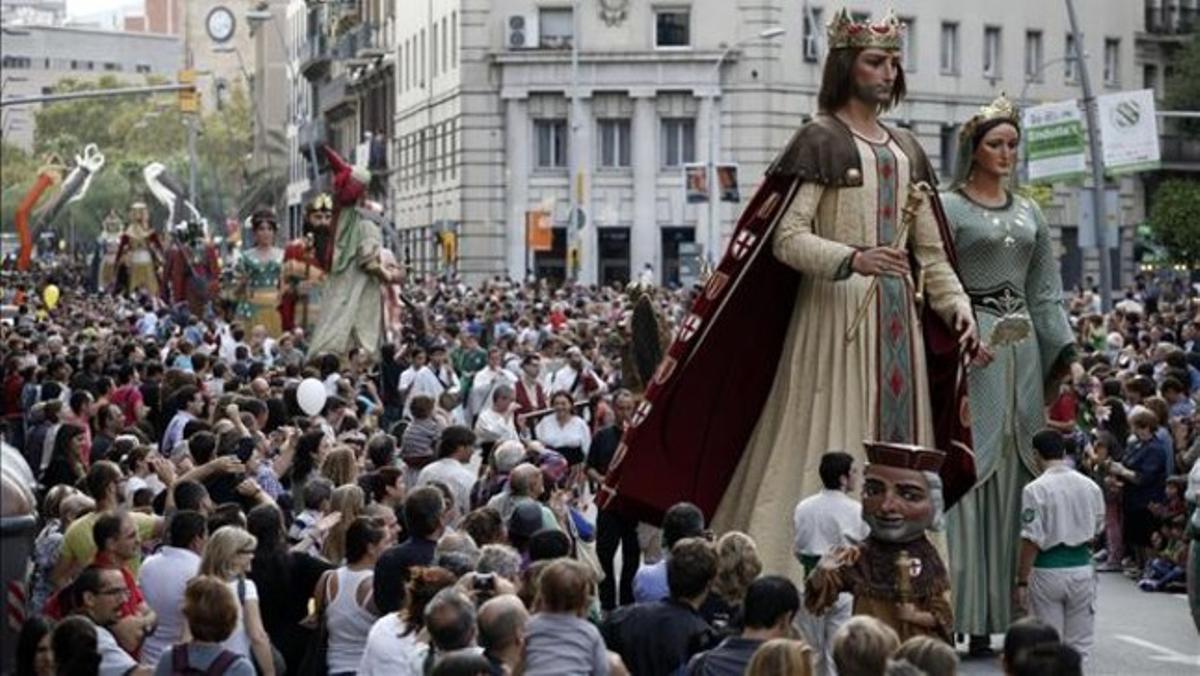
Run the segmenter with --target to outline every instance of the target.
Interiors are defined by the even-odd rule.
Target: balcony
[[[306,79],[313,80],[319,78],[327,71],[333,56],[329,47],[329,41],[324,32],[308,33],[301,55],[301,73]]]
[[[1200,14],[1195,7],[1182,6],[1180,0],[1147,0],[1145,7],[1145,31],[1152,35],[1168,37],[1175,36],[1186,36],[1196,31],[1200,26]]]
[[[334,49],[334,57],[343,60],[373,58],[383,53],[378,47],[380,43],[380,33],[377,24],[366,22],[361,22],[346,29],[337,37]]]

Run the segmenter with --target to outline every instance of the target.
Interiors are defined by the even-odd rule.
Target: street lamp
[[[726,47],[714,64],[711,79],[716,80],[717,90],[714,94],[710,114],[709,148],[707,168],[708,198],[708,225],[705,240],[705,256],[714,266],[718,261],[716,252],[720,242],[719,225],[719,207],[718,182],[716,174],[717,159],[719,154],[720,112],[717,106],[717,99],[721,91],[721,67],[733,51],[756,41],[773,39],[786,34],[786,29],[781,26],[770,26],[751,36],[741,39]]]
[[[1079,61],[1079,67],[1084,68],[1084,62],[1090,57],[1090,53],[1085,52],[1080,56],[1073,54],[1053,59],[1043,63],[1032,73],[1026,73],[1022,90],[1018,99],[1018,103],[1023,108],[1026,101],[1026,94],[1030,85],[1037,81],[1048,67],[1058,64],[1073,61]]]

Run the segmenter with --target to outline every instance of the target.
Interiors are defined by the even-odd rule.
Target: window
[[[959,71],[959,45],[958,24],[951,22],[943,22],[941,26],[940,51],[940,69],[943,74],[957,75]]]
[[[426,178],[426,162],[427,150],[425,129],[418,132],[416,141],[418,154],[417,163],[418,179],[419,185],[424,185]]]
[[[952,176],[954,171],[954,166],[958,145],[958,125],[943,125],[940,130],[940,160],[941,166],[938,172],[943,176]]]
[[[1001,28],[993,26],[986,26],[984,32],[983,75],[988,78],[995,79],[1000,76],[1001,40]]]
[[[815,63],[819,62],[822,54],[821,44],[824,28],[822,17],[822,9],[809,6],[803,17],[803,57],[806,62]]]
[[[412,55],[412,38],[405,41],[405,74],[404,91],[411,89],[412,81],[412,76],[415,65]]]
[[[441,32],[442,36],[441,69],[443,73],[447,72],[447,55],[449,39],[448,27],[447,22],[447,18],[443,17],[441,22],[442,26]]]
[[[438,24],[435,20],[430,28],[431,66],[431,79],[437,76],[438,70]]]
[[[1156,99],[1160,96],[1158,84],[1158,66],[1151,64],[1147,64],[1143,66],[1143,80],[1142,87],[1145,89],[1151,89],[1155,91]]]
[[[600,166],[606,168],[618,168],[631,166],[631,122],[627,119],[599,119],[598,124],[600,143]]]
[[[457,68],[458,64],[458,37],[457,16],[457,12],[451,12],[450,24],[451,26],[451,61],[452,67]]]
[[[450,159],[448,151],[450,132],[450,127],[448,122],[441,126],[440,154],[441,160],[441,168],[440,177],[442,181],[446,180],[450,163]]]
[[[457,166],[456,161],[457,145],[456,124],[452,121],[450,124],[450,149],[449,153],[450,165],[450,173],[451,179],[455,179],[457,176]]]
[[[677,167],[695,161],[695,123],[693,118],[664,118],[662,122],[662,166],[667,167]]]
[[[1073,34],[1067,34],[1065,42],[1064,63],[1064,73],[1065,79],[1069,82],[1075,82],[1078,78],[1078,59],[1077,50]]]
[[[1037,31],[1032,30],[1026,32],[1025,43],[1025,77],[1026,81],[1040,81],[1042,76],[1043,64],[1043,35],[1041,31]]]
[[[901,63],[905,72],[914,72],[917,66],[915,32],[915,18],[903,17],[899,19],[904,29],[902,33],[901,52]]]
[[[425,29],[421,29],[419,36],[419,41],[418,48],[420,56],[420,63],[418,71],[414,79],[414,83],[418,86],[424,88],[425,83],[427,61],[426,42],[426,34]]]
[[[538,22],[539,36],[539,47],[547,49],[568,49],[572,46],[573,24],[573,11],[569,8],[544,8],[539,10]]]
[[[660,48],[665,47],[690,47],[690,11],[686,9],[660,9],[655,11],[655,46]]]
[[[118,72],[122,70],[122,68],[120,64],[112,62],[105,62],[103,65],[103,70],[111,72]]]
[[[30,57],[7,55],[5,55],[2,60],[3,68],[22,69],[28,69],[32,67],[32,61]]]
[[[1115,38],[1107,38],[1105,41],[1104,52],[1104,82],[1106,86],[1118,86],[1120,79],[1120,40]]]
[[[536,167],[543,169],[565,168],[567,164],[567,121],[561,118],[535,120],[536,158]]]

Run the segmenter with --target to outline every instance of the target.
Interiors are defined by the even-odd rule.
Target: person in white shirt
[[[1033,437],[1033,446],[1044,466],[1042,474],[1023,488],[1022,497],[1020,553],[1014,591],[1014,602],[1017,607],[1057,630],[1064,644],[1074,648],[1086,660],[1094,639],[1094,607],[1097,579],[1089,544],[1105,527],[1105,502],[1101,488],[1088,477],[1076,471],[1065,463],[1065,445],[1062,435],[1054,430],[1043,430]]]
[[[470,393],[468,395],[466,405],[468,419],[473,419],[486,409],[494,391],[498,387],[503,385],[514,386],[516,382],[516,376],[504,368],[502,364],[503,354],[499,348],[493,347],[487,351],[487,365],[474,374]]]
[[[141,651],[141,663],[152,667],[171,645],[182,642],[186,623],[182,613],[182,606],[187,584],[198,572],[207,537],[207,523],[204,515],[192,510],[181,510],[171,517],[168,532],[168,544],[144,562],[139,571],[139,584],[148,606],[156,613],[158,622],[156,631],[146,638]]]
[[[408,404],[417,373],[426,365],[427,361],[425,350],[420,347],[415,347],[410,350],[410,365],[399,375],[397,390],[402,409],[407,413],[409,409]]]
[[[263,676],[275,676],[274,661],[270,641],[262,621],[256,584],[245,577],[252,563],[257,543],[257,539],[238,526],[223,526],[213,533],[206,544],[199,571],[203,575],[211,575],[225,581],[237,599],[239,611],[237,625],[230,636],[221,647],[251,660],[258,665]]]
[[[436,402],[440,401],[442,394],[449,391],[457,393],[460,385],[458,377],[448,363],[445,347],[439,345],[430,349],[429,354],[430,361],[415,374],[408,398],[409,403],[415,395],[429,396]],[[406,416],[408,411],[406,407]]]
[[[469,465],[475,447],[475,434],[469,429],[458,425],[446,428],[442,433],[438,450],[438,459],[422,468],[417,479],[418,486],[436,482],[444,483],[451,491],[458,514],[463,515],[470,511],[470,492],[476,480],[476,474]]]
[[[807,574],[816,566],[821,557],[837,546],[853,544],[865,540],[870,530],[862,517],[862,504],[849,496],[856,488],[857,469],[852,456],[841,451],[830,451],[822,456],[818,472],[824,487],[819,493],[803,499],[796,506],[793,516],[794,534],[794,552]],[[844,592],[826,613],[817,615],[807,611],[802,602],[795,620],[796,627],[814,651],[816,658],[816,674],[833,676],[837,673],[833,659],[833,638],[838,629],[851,618],[853,597]]]
[[[491,390],[489,404],[478,416],[474,429],[479,442],[484,447],[491,447],[503,441],[520,440],[514,421],[513,413],[514,403],[514,391],[512,386],[508,384],[500,384]]]
[[[554,414],[541,419],[535,428],[536,439],[547,447],[563,455],[572,467],[579,467],[586,459],[591,440],[591,433],[585,421],[574,413],[574,401],[568,392],[559,390],[551,396],[551,404],[554,410]]]
[[[546,384],[546,390],[552,393],[564,391],[579,400],[585,400],[594,395],[601,394],[607,391],[607,384],[596,375],[591,365],[586,361],[580,348],[575,345],[566,350],[566,363],[561,366],[550,375]]]

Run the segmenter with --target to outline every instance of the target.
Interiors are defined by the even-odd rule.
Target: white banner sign
[[[1082,117],[1075,99],[1028,108],[1024,112],[1025,144],[1028,169],[1028,180],[1032,182],[1047,182],[1077,179],[1085,174],[1085,148]]]
[[[1079,207],[1079,221],[1078,246],[1082,249],[1088,249],[1095,248],[1097,244],[1096,229],[1096,220],[1094,214],[1093,191],[1089,188],[1078,188],[1077,195]],[[1118,189],[1106,189],[1104,196],[1104,223],[1106,235],[1106,249],[1119,248],[1121,217]]]
[[[1161,159],[1153,89],[1145,89],[1097,96],[1098,112],[1105,170],[1110,175],[1157,169]]]

